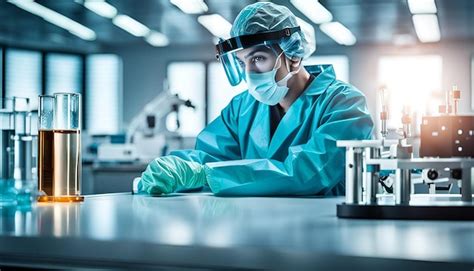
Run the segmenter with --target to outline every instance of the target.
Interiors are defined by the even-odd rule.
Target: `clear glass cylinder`
[[[39,95],[38,108],[38,129],[40,129],[53,130],[54,110],[53,111],[54,105],[54,96],[48,95]]]
[[[52,194],[55,201],[82,201],[84,198],[80,196],[81,177],[81,137],[80,133],[81,121],[81,95],[77,93],[56,93],[54,96],[53,119],[53,181]]]
[[[14,124],[15,134],[18,135],[29,135],[31,127],[30,123],[31,119],[31,115],[29,105],[29,98],[19,97],[14,97],[13,100],[14,120]]]
[[[1,98],[0,101],[0,129],[3,130],[13,130],[14,128],[14,114],[13,116],[14,108],[14,99],[12,98]]]
[[[77,93],[55,93],[52,98],[44,96],[40,97],[38,122],[39,136],[38,144],[39,168],[38,174],[40,189],[44,194],[37,199],[40,201],[71,202],[83,201],[84,198],[80,195],[81,179],[81,137],[80,133],[81,121],[81,96]]]
[[[13,173],[14,171],[14,144],[13,137],[15,133],[14,130],[14,102],[13,98],[0,98],[0,206],[2,206],[16,203],[16,191],[14,187]]]
[[[80,130],[81,124],[81,112],[80,108],[81,104],[81,95],[77,93],[55,93],[54,96],[54,130]]]
[[[14,157],[14,146],[13,137],[15,133],[14,128],[14,98],[2,98],[0,101],[0,179],[13,179]]]
[[[13,97],[14,107],[14,128],[13,145],[14,143],[13,152],[14,166],[13,173],[13,177],[15,181],[16,200],[18,205],[29,205],[36,199],[37,193],[36,168],[34,168],[33,153],[33,138],[31,134],[31,122],[30,99],[23,97]]]
[[[13,176],[15,180],[22,180],[24,181],[33,179],[32,172],[32,148],[33,150],[31,132],[31,114],[29,106],[30,103],[29,98],[19,97],[14,97],[14,126],[15,134],[13,138],[14,144],[14,171]]]

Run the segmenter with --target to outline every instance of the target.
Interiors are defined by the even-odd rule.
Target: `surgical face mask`
[[[246,72],[246,80],[249,89],[249,93],[258,101],[268,105],[275,105],[279,103],[286,95],[289,89],[287,84],[289,80],[293,77],[293,75],[299,72],[299,68],[297,71],[290,72],[282,79],[276,82],[275,78],[278,68],[274,67],[271,71],[262,73],[250,72]],[[277,57],[280,58],[281,54]]]

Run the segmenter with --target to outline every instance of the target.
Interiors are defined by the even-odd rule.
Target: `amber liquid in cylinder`
[[[53,139],[54,137],[53,130],[39,130],[38,143],[38,184],[39,190],[50,196],[53,194]]]
[[[79,130],[54,130],[45,132],[42,138],[40,130],[39,147],[39,177],[40,189],[48,195],[39,199],[39,201],[81,201],[84,199],[80,195],[81,161],[81,142]]]

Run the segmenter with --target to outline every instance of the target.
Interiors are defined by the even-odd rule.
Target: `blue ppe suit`
[[[345,149],[336,147],[336,140],[370,139],[373,127],[373,122],[369,114],[364,95],[354,87],[335,79],[335,75],[332,65],[316,65],[304,67],[315,77],[301,96],[295,100],[281,120],[271,138],[270,133],[270,106],[258,102],[246,91],[234,97],[228,106],[222,110],[221,115],[209,124],[198,136],[194,150],[175,151],[170,153],[186,160],[204,164],[208,185],[214,194],[224,196],[322,195],[344,195]]]

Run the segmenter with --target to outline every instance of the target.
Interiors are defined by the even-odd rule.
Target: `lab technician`
[[[233,24],[230,39],[221,42],[216,46],[218,55],[231,85],[237,85],[243,80],[248,84],[248,90],[234,97],[222,111],[220,116],[209,124],[197,137],[194,150],[173,151],[170,155],[157,158],[151,162],[142,175],[137,187],[141,192],[158,195],[206,186],[216,195],[227,196],[323,195],[339,195],[344,193],[344,168],[345,150],[336,146],[336,140],[370,139],[373,127],[373,123],[368,111],[364,95],[354,87],[336,79],[332,65],[302,66],[302,60],[312,54],[308,42],[298,24],[296,18],[288,8],[268,2],[259,2],[245,7],[238,15]]]

